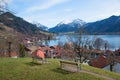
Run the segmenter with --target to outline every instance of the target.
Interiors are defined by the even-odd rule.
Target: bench
[[[60,61],[60,65],[61,69],[72,72],[79,72],[80,70],[80,63],[73,62],[65,61]]]

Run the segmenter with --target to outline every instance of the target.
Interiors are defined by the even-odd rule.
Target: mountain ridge
[[[76,27],[78,26],[82,27],[84,30],[88,32],[88,34],[120,34],[120,16],[117,16],[113,15],[109,17],[98,21],[93,22],[85,23],[84,22],[86,21],[82,22],[84,23],[83,25],[79,24],[81,25],[75,25],[74,23],[74,28],[69,28],[73,26],[69,24],[71,23],[66,24],[62,23],[63,24],[59,24],[59,26],[57,25],[54,27],[49,29],[50,32],[60,33],[67,32],[77,32],[78,28]],[[75,22],[70,22],[73,23]]]
[[[25,35],[32,35],[30,36],[34,35],[39,34],[37,33],[42,34],[40,32],[41,30],[39,28],[32,24],[26,21],[22,18],[18,17],[13,14],[9,12],[7,12],[0,15],[0,23],[1,23],[11,28],[12,28],[18,32],[19,32]]]
[[[71,22],[65,23],[61,22],[59,23],[54,27],[49,29],[50,32],[72,32],[76,31],[79,27],[83,26],[85,23],[84,21],[79,19],[76,19]]]
[[[120,32],[120,16],[117,16],[113,15],[105,19],[98,21],[90,23],[88,23],[84,25],[84,29],[89,33],[92,34],[90,33],[101,34],[119,34]]]

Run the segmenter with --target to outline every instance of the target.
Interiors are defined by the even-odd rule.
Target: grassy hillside
[[[102,76],[102,75],[105,76],[110,77],[116,80],[120,80],[120,74],[113,72],[112,72],[105,70],[93,67],[85,65],[82,65],[82,69],[90,72],[93,72]]]
[[[47,59],[47,63],[41,65],[39,64],[33,64],[31,61],[33,60],[30,58],[20,58],[16,59],[8,58],[0,58],[0,80],[104,80],[106,79],[89,74],[80,72],[78,73],[71,73],[60,69],[59,61],[54,59]],[[94,68],[92,68],[87,66],[83,66],[86,67],[83,69],[90,69],[90,70]],[[113,75],[118,77],[115,79],[119,80],[117,78],[120,78],[120,77],[117,76],[118,75],[113,73],[112,75],[115,74]],[[99,69],[98,71],[100,71]],[[108,71],[107,73],[109,73]],[[100,72],[99,74],[101,74]]]

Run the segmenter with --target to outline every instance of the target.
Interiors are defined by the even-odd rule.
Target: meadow
[[[91,74],[80,72],[73,73],[71,72],[65,71],[60,69],[60,65],[59,60],[55,59],[46,59],[46,63],[43,64],[33,63],[31,58],[19,58],[15,59],[11,58],[0,58],[0,80],[107,80],[105,79]],[[96,69],[92,67],[86,66],[85,67],[83,64],[82,69],[90,71],[93,71],[101,75],[102,73],[102,75],[106,74],[106,70],[104,73],[104,71],[100,69]],[[120,77],[119,74],[108,72],[110,71],[107,71],[107,75],[108,73],[110,74],[105,76],[109,76],[108,77],[112,75],[115,80],[119,80]]]

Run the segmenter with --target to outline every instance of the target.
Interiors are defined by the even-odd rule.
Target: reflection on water
[[[104,40],[108,41],[108,42],[110,45],[110,49],[114,50],[120,48],[120,35],[97,35],[96,37],[102,38]],[[67,42],[68,42],[68,40],[67,35],[61,35],[56,37],[57,40],[51,40],[49,43],[50,46],[55,45],[57,45],[59,41],[64,43]],[[92,35],[88,35],[89,38],[90,36],[90,38],[94,36]],[[68,35],[70,36],[76,36],[74,35]],[[75,37],[71,37],[73,38]]]

